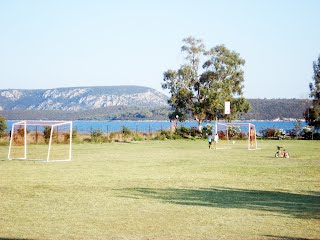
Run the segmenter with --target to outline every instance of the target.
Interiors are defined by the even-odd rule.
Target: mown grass
[[[259,142],[261,150],[249,151],[236,145],[215,151],[207,149],[207,142],[202,140],[185,140],[181,141],[155,141],[134,143],[74,144],[73,149],[73,161],[57,163],[42,163],[30,161],[0,161],[0,239],[193,239],[315,239],[320,237],[320,145],[318,141],[265,141]],[[284,145],[290,154],[290,159],[277,159],[273,157],[277,145]],[[0,146],[0,159],[6,159],[7,146]]]

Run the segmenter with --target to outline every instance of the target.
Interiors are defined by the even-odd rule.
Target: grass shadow
[[[30,240],[32,239],[20,238],[4,238],[0,237],[0,240]]]
[[[285,237],[281,236],[278,236],[266,235],[266,237],[269,237],[274,240],[319,240],[318,238],[316,239],[303,238],[291,237],[283,236]]]
[[[127,189],[120,189],[125,192],[126,197],[134,197],[158,199],[168,203],[183,205],[200,206],[220,208],[233,208],[240,209],[259,210],[284,214],[288,215],[292,217],[311,219],[320,219],[320,192],[313,192],[309,194],[299,194],[286,192],[253,190],[229,188],[207,188],[193,189],[169,188],[163,189],[159,188],[131,188]],[[122,191],[122,198],[124,193]]]

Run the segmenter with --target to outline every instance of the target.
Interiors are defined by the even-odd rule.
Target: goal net
[[[10,142],[8,156],[9,160],[15,159],[22,160],[35,160],[51,162],[52,161],[70,161],[72,157],[72,121],[32,121],[28,120],[19,122],[13,124],[10,134]]]
[[[258,149],[257,143],[256,132],[256,128],[254,124],[248,123],[216,123],[216,133],[218,133],[219,139],[220,146],[224,146],[225,145],[230,147],[233,146],[237,147],[246,148],[249,150],[254,150]]]

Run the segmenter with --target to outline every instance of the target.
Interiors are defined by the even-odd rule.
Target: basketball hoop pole
[[[69,161],[71,161],[72,157],[72,136],[73,132],[72,127],[72,122],[70,122],[70,130],[69,145]]]
[[[24,159],[27,159],[27,124],[25,120],[24,123]]]
[[[215,128],[215,136],[218,132],[217,131],[218,123],[217,125],[218,119],[216,115]]]
[[[251,136],[251,123],[249,123],[248,134],[248,150],[250,150],[251,146],[250,142]]]

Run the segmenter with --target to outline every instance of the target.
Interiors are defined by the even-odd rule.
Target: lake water
[[[100,130],[104,132],[104,133],[108,133],[116,131],[120,131],[124,127],[125,127],[133,131],[142,132],[153,132],[161,130],[169,130],[172,124],[168,121],[73,121],[73,128],[82,133],[89,133],[95,130]],[[267,121],[246,121],[245,123],[251,123],[255,125],[258,133],[263,129],[269,128],[282,129],[286,131],[293,129],[296,122],[287,122],[281,121],[277,122]],[[178,126],[193,127],[197,127],[198,125],[196,121],[190,121],[186,122],[178,123]],[[7,131],[10,131],[13,123],[18,121],[7,121]],[[301,122],[302,127],[306,125],[305,122]],[[209,123],[214,125],[214,122]],[[236,122],[239,123],[243,123],[245,122]],[[202,125],[205,126],[206,122]],[[223,123],[223,121],[220,122]]]

